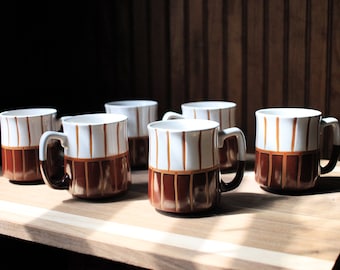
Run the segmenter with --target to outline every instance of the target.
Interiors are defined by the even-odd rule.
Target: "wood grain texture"
[[[158,212],[150,205],[147,195],[147,171],[133,171],[133,184],[127,193],[114,199],[102,201],[86,201],[74,198],[65,190],[55,190],[43,184],[37,185],[19,185],[11,183],[4,177],[0,177],[0,233],[6,235],[47,245],[96,256],[115,261],[152,269],[207,269],[247,269],[254,267],[265,269],[331,269],[340,252],[339,248],[340,204],[340,162],[333,172],[322,178],[313,192],[300,195],[282,195],[270,193],[263,190],[255,183],[254,174],[251,168],[252,161],[248,160],[248,170],[241,185],[235,190],[222,195],[220,206],[212,212],[193,216],[179,216]],[[233,176],[224,173],[222,176],[226,181]]]

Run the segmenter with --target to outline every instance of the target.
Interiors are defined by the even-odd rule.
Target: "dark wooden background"
[[[159,101],[159,117],[168,110],[180,111],[180,104],[188,101],[212,99],[233,101],[237,103],[237,124],[246,134],[248,151],[254,151],[255,109],[272,106],[288,106],[309,107],[321,110],[325,116],[334,116],[340,119],[340,1],[334,0],[130,0],[100,1],[19,1],[9,11],[8,28],[9,38],[4,39],[6,60],[0,103],[1,109],[43,105],[56,107],[61,115],[104,110],[104,102],[118,99],[135,98],[153,99]]]

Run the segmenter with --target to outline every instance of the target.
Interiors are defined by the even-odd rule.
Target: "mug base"
[[[155,209],[157,212],[166,216],[180,218],[197,218],[213,216],[218,212],[218,208],[217,205],[210,208],[193,211],[183,212],[170,211],[166,211],[161,209],[155,208]]]
[[[281,189],[273,188],[261,185],[260,184],[261,189],[268,192],[280,195],[304,195],[313,194],[315,189],[315,187],[311,187],[303,189]]]
[[[28,180],[15,180],[9,179],[9,182],[14,184],[23,185],[37,185],[44,184],[44,181],[42,179]]]

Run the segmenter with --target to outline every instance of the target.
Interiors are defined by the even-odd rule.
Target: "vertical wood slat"
[[[204,50],[203,27],[203,0],[187,0],[188,7],[186,16],[188,16],[187,25],[188,30],[187,35],[188,41],[188,51],[186,52],[188,55],[188,63],[186,63],[188,66],[188,71],[187,75],[188,85],[188,98],[190,101],[205,98],[203,97],[204,85],[205,87],[204,80],[205,79],[204,72],[206,71],[206,67],[204,65]]]
[[[207,46],[207,78],[206,89],[204,89],[206,93],[206,98],[211,99],[217,99],[222,100],[224,99],[223,78],[223,69],[224,65],[223,60],[223,43],[221,42],[223,39],[223,0],[217,0],[210,2],[206,0],[206,4],[207,12],[206,10],[207,18],[206,32]]]
[[[309,106],[322,111],[325,107],[326,90],[325,86],[326,82],[326,69],[327,61],[326,57],[327,45],[327,9],[328,5],[326,1],[311,0],[311,15],[310,26],[311,30],[310,43],[310,65],[309,88],[309,98],[308,100]]]
[[[265,98],[263,106],[274,107],[283,106],[283,94],[284,62],[284,10],[284,1],[271,1],[266,0],[265,2],[267,5],[264,16],[266,16],[265,27],[267,31],[266,38],[266,45],[265,49],[267,65],[264,71],[265,75],[265,80],[264,84],[266,88]]]
[[[150,49],[151,81],[151,94],[153,98],[159,102],[158,108],[160,113],[164,113],[168,103],[170,94],[169,93],[169,43],[168,8],[167,1],[151,0],[149,1],[150,19]]]
[[[148,0],[140,0],[138,1],[133,1],[132,4],[132,40],[133,44],[132,49],[132,65],[133,75],[132,79],[133,89],[133,93],[136,97],[143,98],[147,98],[152,96],[150,88],[150,73],[149,50],[149,10],[147,4]]]
[[[263,90],[263,56],[264,54],[263,49],[264,45],[263,40],[263,1],[257,0],[247,0],[247,48],[247,56],[247,74],[246,78],[247,82],[246,97],[246,102],[244,111],[248,117],[243,117],[243,125],[245,125],[245,131],[249,138],[255,138],[255,129],[254,112],[259,108],[263,106],[262,100]],[[252,139],[248,144],[251,144],[251,150],[254,143]]]
[[[169,12],[170,50],[170,91],[171,98],[170,99],[170,103],[167,107],[168,110],[180,111],[180,105],[187,100],[186,85],[186,73],[185,50],[186,42],[185,21],[185,17],[184,2],[187,0],[170,0],[169,3]]]
[[[224,20],[228,24],[224,27],[228,28],[224,32],[226,44],[224,46],[225,53],[226,57],[225,70],[224,74],[226,82],[226,99],[234,102],[237,104],[235,121],[238,126],[243,128],[242,118],[244,109],[242,101],[242,87],[243,85],[242,80],[243,72],[242,42],[243,38],[242,25],[242,1],[236,0],[232,0],[228,1],[224,1],[225,8],[223,9],[227,12],[226,17]]]
[[[305,87],[305,52],[306,54],[305,42],[306,32],[305,34],[306,24],[306,0],[301,0],[297,1],[291,0],[289,2],[289,19],[288,26],[289,24],[288,44],[289,42],[288,51],[288,106],[301,106],[305,105],[304,103]]]
[[[194,100],[211,99],[222,99],[237,102],[236,124],[245,131],[248,143],[248,151],[254,151],[255,124],[254,117],[255,110],[269,106],[302,106],[316,108],[327,114],[339,118],[340,90],[340,62],[339,21],[340,13],[338,1],[297,0],[258,1],[250,0],[219,0],[213,1],[197,0],[131,0],[133,27],[130,34],[132,38],[131,50],[134,94],[158,100],[160,104],[160,116],[168,109],[179,111],[181,103]],[[124,84],[124,79],[130,80],[128,73],[117,73],[124,77],[116,84]]]

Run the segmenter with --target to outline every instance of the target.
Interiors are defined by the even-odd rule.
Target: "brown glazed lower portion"
[[[118,156],[113,156],[108,158],[85,160],[78,159],[65,156],[65,172],[68,176],[69,180],[69,190],[72,195],[81,198],[94,199],[110,197],[126,191],[131,183],[131,172],[128,157],[128,152]]]
[[[220,169],[223,171],[227,171],[227,172],[231,171],[233,172],[237,170],[238,164],[237,156],[238,154],[238,148],[237,137],[235,136],[231,136],[225,140],[222,148],[219,148],[219,155]]]
[[[128,138],[129,146],[130,160],[131,168],[134,169],[147,169],[148,165],[148,154],[149,140],[148,136],[143,136],[145,137],[130,137]]]
[[[2,168],[3,176],[7,178],[11,181],[20,183],[39,182],[43,183],[42,176],[40,171],[39,162],[39,146],[23,148],[14,148],[10,147],[2,146]],[[52,175],[59,173],[55,171],[60,165],[55,163],[62,161],[62,156],[60,159],[60,146],[59,142],[52,143],[48,145],[47,149],[48,167],[48,172]]]
[[[304,190],[313,188],[320,174],[320,167],[319,162],[320,158],[320,154],[318,150],[313,151],[293,153],[289,152],[285,153],[277,152],[273,152],[256,149],[255,164],[255,179],[261,186],[275,191],[276,190]]]
[[[215,168],[205,171],[184,173],[173,171],[159,171],[149,167],[148,176],[148,193],[150,204],[157,209],[162,211],[176,213],[191,213],[204,211],[215,207],[220,202],[219,181],[219,169]]]

